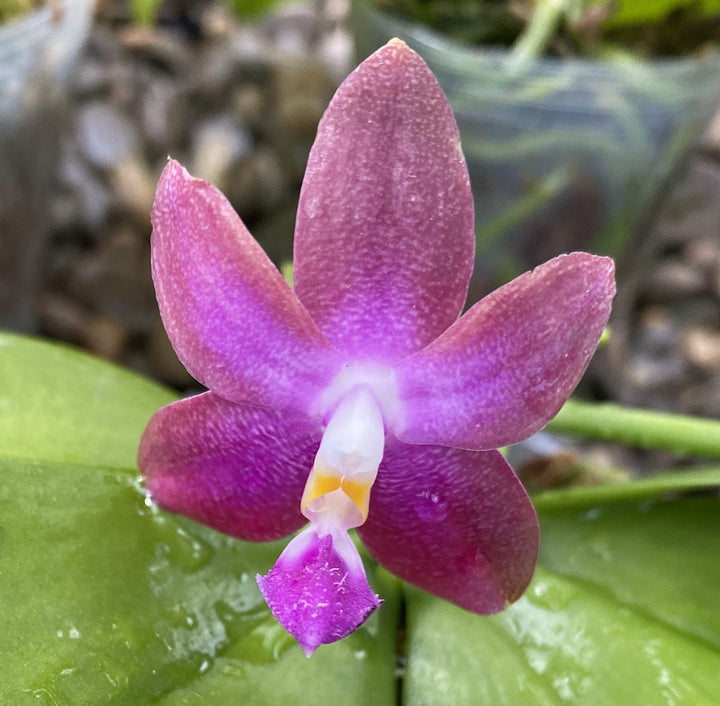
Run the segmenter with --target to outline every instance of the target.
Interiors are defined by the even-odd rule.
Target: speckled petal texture
[[[139,454],[139,465],[152,498],[164,508],[187,516],[226,534],[246,540],[265,541],[281,538],[301,527],[306,521],[300,513],[299,501],[321,437],[321,425],[303,416],[232,404],[212,393],[206,393],[165,406],[153,416],[142,438]]]
[[[397,576],[423,589],[473,612],[485,614],[501,610],[521,595],[531,579],[537,558],[539,533],[536,515],[528,496],[512,470],[497,451],[468,451],[442,447],[409,445],[389,441],[372,494],[370,518],[358,531],[366,547],[379,562]]]
[[[248,232],[224,196],[209,183],[193,178],[176,162],[170,161],[161,176],[153,208],[152,271],[160,310],[167,333],[180,359],[194,377],[216,393],[230,400],[265,406],[307,410],[314,397],[339,369],[341,361],[258,244]]]
[[[591,358],[608,319],[615,290],[613,261],[581,252],[558,257],[519,277],[481,300],[444,334],[424,350],[400,363],[396,370],[400,398],[404,404],[405,418],[398,434],[404,441],[422,444],[444,444],[472,449],[491,449],[520,441],[543,427],[558,411],[579,381]]]
[[[422,59],[399,40],[393,40],[360,65],[339,89],[320,124],[307,167],[300,198],[295,238],[295,283],[297,294],[327,338],[351,359],[373,359],[387,364],[416,351],[431,341],[456,319],[463,305],[472,268],[474,247],[473,202],[456,124],[444,94]]]
[[[369,586],[359,554],[347,534],[319,536],[311,526],[292,541],[266,577],[257,576],[258,585],[274,615],[288,632],[296,638],[308,657],[319,645],[334,642],[348,635],[358,627],[380,606],[381,602]]]

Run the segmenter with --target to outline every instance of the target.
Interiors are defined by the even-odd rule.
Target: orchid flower
[[[320,645],[340,639],[355,630],[382,603],[368,583],[359,552],[348,531],[353,528],[376,561],[402,579],[473,612],[484,614],[501,610],[521,595],[533,575],[539,544],[537,517],[524,488],[496,448],[522,440],[543,427],[555,415],[583,374],[608,319],[614,288],[613,261],[581,252],[558,257],[493,292],[460,317],[474,260],[474,206],[457,127],[445,96],[424,61],[400,40],[393,40],[361,64],[340,87],[320,123],[301,191],[294,243],[294,291],[279,274],[220,192],[170,160],[161,177],[153,207],[152,271],[163,322],[181,362],[210,391],[161,408],[150,421],[140,445],[139,462],[150,496],[160,505],[243,540],[272,541],[298,531],[267,575],[256,580],[273,614],[309,655]]]

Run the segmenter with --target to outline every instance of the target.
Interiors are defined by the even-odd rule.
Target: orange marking
[[[315,472],[312,477],[313,482],[311,487],[307,489],[302,504],[306,504],[341,487],[341,479],[336,476],[330,476]]]
[[[346,495],[357,507],[360,511],[364,520],[367,516],[368,510],[370,486],[365,483],[354,481],[346,477],[341,480],[341,488]]]
[[[315,467],[310,476],[301,500],[301,507],[303,511],[315,500],[340,489],[347,498],[356,506],[362,517],[362,523],[367,518],[369,507],[369,496],[372,483],[354,480],[348,477],[341,477],[337,475],[330,475],[320,472]]]

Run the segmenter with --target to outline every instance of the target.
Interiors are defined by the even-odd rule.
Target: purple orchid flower
[[[140,445],[139,464],[151,496],[162,506],[246,541],[278,540],[310,523],[290,542],[268,574],[256,580],[273,613],[309,655],[319,646],[349,635],[379,606],[348,530],[355,528],[371,556],[399,577],[475,613],[498,612],[521,595],[531,579],[538,552],[538,523],[529,496],[496,448],[519,441],[540,429],[555,415],[583,374],[607,321],[614,292],[613,261],[581,252],[557,257],[487,296],[460,318],[474,259],[473,202],[456,124],[442,91],[420,56],[395,39],[366,60],[340,87],[319,127],[302,188],[295,237],[295,292],[288,286],[219,191],[170,161],[161,177],[153,209],[152,270],[163,321],[180,360],[211,391],[161,408],[150,422]]]

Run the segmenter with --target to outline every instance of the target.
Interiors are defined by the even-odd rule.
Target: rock
[[[197,383],[187,371],[177,357],[172,347],[160,320],[158,317],[147,338],[146,363],[149,367],[148,372],[169,384],[182,389],[186,389],[190,387],[196,387]]]
[[[185,82],[173,81],[153,75],[146,80],[145,89],[139,99],[139,126],[143,135],[146,152],[151,159],[167,157],[185,137],[189,129],[188,120],[189,108],[187,86]]]
[[[354,58],[354,48],[353,44],[344,28],[338,26],[336,30],[323,37],[318,48],[318,55],[325,69],[338,85],[352,70]]]
[[[229,103],[234,115],[238,117],[239,121],[249,129],[257,133],[262,132],[267,115],[267,96],[266,91],[254,84],[245,84],[236,87],[233,91]]]
[[[118,361],[122,360],[129,338],[128,331],[117,321],[109,317],[91,312],[77,306],[77,302],[55,293],[43,298],[41,310],[41,321],[44,333],[81,346],[94,353],[108,359]]]
[[[277,53],[293,56],[308,56],[312,53],[313,40],[319,29],[319,24],[317,14],[309,3],[295,3],[277,7],[275,12],[266,16],[261,23],[260,30]]]
[[[262,214],[274,212],[288,196],[289,188],[281,161],[276,153],[271,149],[265,146],[258,146],[246,159],[239,163],[228,185],[226,192],[228,197],[242,217],[248,219]]]
[[[664,307],[654,306],[646,309],[642,314],[633,332],[633,343],[628,353],[629,359],[626,363],[623,372],[626,384],[644,391],[660,389],[664,386],[673,386],[681,379],[685,369],[685,362],[680,352],[680,343],[677,337],[677,328],[673,319]]]
[[[645,294],[652,303],[663,302],[671,302],[680,297],[688,297],[702,295],[706,290],[706,278],[700,269],[683,259],[664,260],[653,269],[645,288]]]
[[[86,319],[85,324],[80,332],[79,343],[91,352],[110,360],[117,361],[122,360],[129,338],[127,330],[116,321],[110,318],[100,315],[92,315]]]
[[[120,47],[129,53],[137,55],[145,61],[150,63],[178,76],[186,75],[190,71],[193,61],[189,43],[178,41],[175,35],[150,27],[131,24],[119,30],[117,36]]]
[[[209,39],[214,41],[228,36],[232,31],[235,25],[235,19],[232,8],[229,3],[208,3],[203,9],[200,20],[203,35]]]
[[[75,96],[85,100],[89,98],[97,98],[102,94],[109,92],[111,84],[111,78],[105,66],[98,61],[84,62],[75,73],[72,82],[72,91]]]
[[[256,28],[249,24],[236,26],[234,30],[228,37],[223,50],[227,52],[226,59],[232,65],[239,67],[243,80],[256,83],[265,81],[267,77],[267,68],[271,52],[267,43],[259,33]]]
[[[720,418],[720,375],[716,370],[714,376],[708,379],[702,381],[702,383],[689,386],[679,394],[679,399],[680,407],[685,413],[714,418]]]
[[[88,231],[96,233],[101,230],[104,223],[111,199],[108,187],[90,168],[75,146],[65,148],[60,165],[60,181],[66,193],[65,209],[72,203],[76,222],[74,227],[80,226]],[[69,221],[73,219],[66,214],[63,217]],[[65,227],[72,227],[69,222]]]
[[[112,230],[97,251],[87,255],[77,263],[67,282],[67,291],[89,311],[115,320],[132,332],[139,333],[147,331],[155,320],[157,308],[149,269],[149,238],[144,241],[137,236],[132,228],[126,225]]]
[[[252,137],[229,115],[225,114],[204,121],[193,130],[191,140],[192,145],[189,169],[193,175],[211,182],[224,192],[228,190],[230,179],[234,166],[248,154],[252,147]]]
[[[114,164],[109,174],[109,181],[122,208],[132,215],[140,227],[150,231],[150,215],[158,176],[152,172],[142,156],[135,153],[131,153]]]
[[[708,327],[695,325],[685,330],[683,338],[683,349],[686,357],[691,364],[705,373],[713,374],[720,369],[720,328],[713,329]],[[720,309],[718,315],[718,326],[720,327]]]
[[[663,207],[657,227],[661,234],[661,240],[668,244],[690,244],[699,234],[712,233],[720,233],[720,200],[716,197],[720,190],[720,170],[711,160],[698,158],[692,161]]]
[[[82,107],[78,112],[76,118],[77,137],[83,154],[93,166],[102,169],[107,169],[124,157],[139,149],[140,143],[137,131],[132,121],[109,105],[102,102],[92,102]]]
[[[272,88],[275,101],[274,121],[276,129],[282,133],[314,139],[317,125],[336,86],[322,65],[316,62],[293,57],[277,59],[272,69]]]
[[[294,229],[297,209],[297,204],[293,202],[288,204],[259,220],[253,227],[252,232],[271,260],[277,264],[292,262]]]
[[[685,250],[689,263],[697,267],[702,271],[708,273],[713,273],[717,270],[720,270],[720,237],[698,234],[687,246]]]
[[[703,143],[706,149],[720,153],[720,111],[718,111],[711,121],[703,137]]]
[[[334,89],[334,84],[329,75],[319,63],[307,60],[282,58],[274,63],[272,73],[271,95],[270,100],[274,108],[270,125],[272,142],[280,157],[291,180],[299,184],[303,176],[308,154],[315,137],[317,125],[325,110]]]
[[[75,343],[79,340],[86,325],[90,314],[83,308],[78,307],[77,302],[56,292],[51,292],[42,297],[40,304],[40,319],[43,334],[62,340]]]

